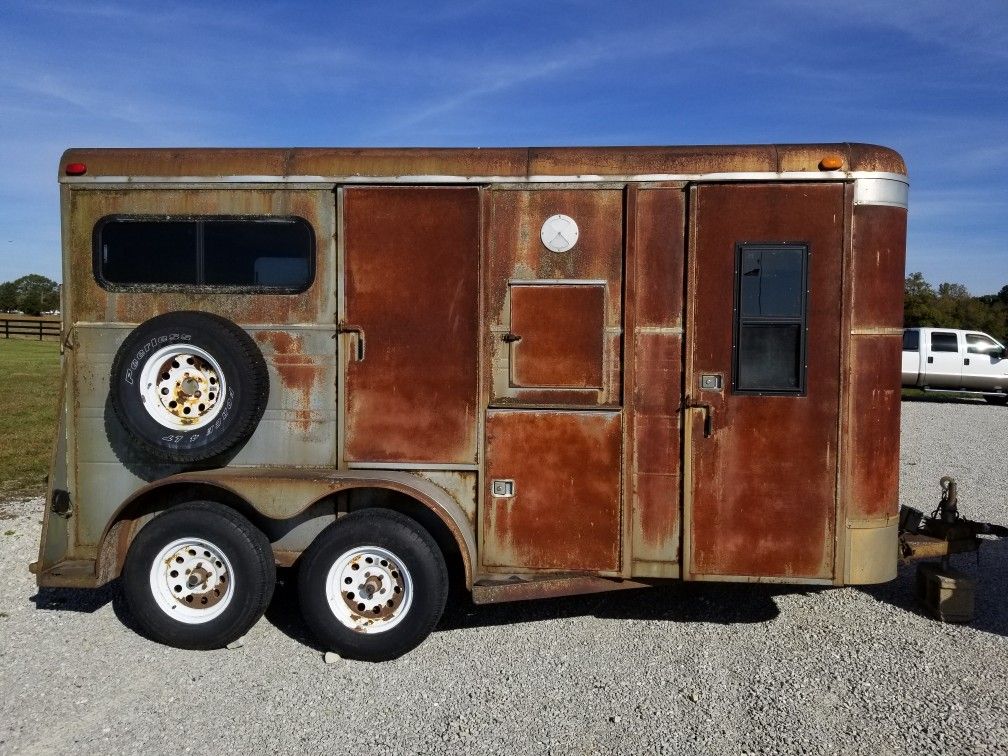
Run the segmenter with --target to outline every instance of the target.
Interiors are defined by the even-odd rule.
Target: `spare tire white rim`
[[[164,347],[151,354],[144,363],[140,373],[139,390],[144,409],[161,426],[173,430],[191,431],[205,426],[212,422],[224,407],[227,388],[225,375],[218,362],[210,353],[196,345],[181,343]]]
[[[360,546],[345,552],[334,561],[328,573],[325,588],[328,605],[339,622],[349,629],[365,634],[376,634],[390,630],[400,623],[409,611],[413,596],[413,584],[411,576],[403,561],[391,551],[377,546]]]
[[[171,542],[160,551],[152,563],[150,573],[150,587],[156,603],[163,612],[174,619],[187,624],[200,624],[208,622],[221,615],[228,607],[233,599],[235,581],[231,564],[223,550],[207,540],[194,537],[185,537]]]

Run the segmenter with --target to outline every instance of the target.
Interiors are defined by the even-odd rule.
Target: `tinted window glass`
[[[805,368],[806,271],[808,255],[807,247],[795,245],[739,245],[737,256],[735,355],[733,388],[737,392],[799,394],[804,390]]]
[[[947,332],[932,332],[931,337],[931,351],[936,352],[958,352],[958,343],[956,334]]]
[[[903,351],[919,351],[919,342],[920,332],[916,330],[904,330],[903,335]]]
[[[741,264],[741,308],[743,317],[782,316],[799,317],[803,294],[803,256],[793,249],[757,249],[743,249]]]
[[[796,391],[800,388],[801,325],[768,324],[744,326],[739,333],[737,388],[744,390],[759,390]]]
[[[982,354],[991,354],[1000,351],[1001,347],[993,340],[981,334],[966,334],[967,350],[969,353]]]
[[[204,223],[204,282],[213,285],[262,286],[301,289],[309,282],[310,271],[311,231],[306,223],[288,220],[274,222],[214,221]]]
[[[311,226],[301,218],[238,218],[199,217],[184,219],[120,218],[105,219],[95,227],[95,272],[100,282],[113,285],[212,286],[251,288],[256,290],[299,291],[309,287],[314,274],[314,236]]]
[[[189,222],[116,220],[103,224],[97,249],[102,277],[111,284],[195,284],[197,280],[197,236],[195,224]]]

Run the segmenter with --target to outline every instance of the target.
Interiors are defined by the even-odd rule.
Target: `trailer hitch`
[[[979,563],[979,549],[982,543],[981,535],[1008,539],[1008,526],[970,520],[959,514],[957,485],[953,478],[947,476],[940,479],[941,498],[935,510],[927,518],[920,510],[906,506],[901,506],[899,524],[899,545],[901,558],[906,561],[931,557],[939,557],[941,562],[924,562],[918,565],[916,587],[918,597],[928,611],[945,622],[970,622],[973,617],[975,580],[967,574],[953,568],[949,560],[953,554],[975,552]]]
[[[951,554],[977,551],[982,543],[980,535],[1008,538],[1008,527],[995,524],[970,520],[959,514],[957,484],[954,478],[946,476],[940,479],[941,497],[937,506],[930,516],[925,517],[922,511],[905,505],[901,506],[899,524],[900,550],[904,559],[939,556],[946,560]]]

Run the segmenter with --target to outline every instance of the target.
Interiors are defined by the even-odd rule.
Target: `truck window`
[[[950,332],[932,332],[931,337],[931,352],[958,352],[958,345],[957,334]]]
[[[991,354],[1001,349],[1000,345],[992,339],[982,334],[966,334],[967,352],[977,354]]]
[[[314,233],[309,223],[301,218],[258,217],[254,218],[210,217],[179,218],[109,217],[99,221],[94,230],[94,267],[97,280],[107,288],[148,289],[152,288],[221,287],[252,289],[257,291],[294,292],[306,290],[314,277]]]
[[[919,352],[920,332],[916,330],[910,330],[908,329],[903,331],[903,351],[908,351]]]
[[[739,244],[737,255],[734,387],[736,392],[798,394],[803,393],[805,384],[806,276],[808,251],[807,246]]]

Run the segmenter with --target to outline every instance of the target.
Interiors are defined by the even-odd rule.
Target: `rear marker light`
[[[84,175],[87,170],[86,164],[82,163],[70,163],[66,165],[65,171],[66,175],[73,176],[77,176]]]
[[[819,166],[820,170],[839,170],[843,164],[843,159],[839,156],[834,155],[825,157],[820,161]]]

